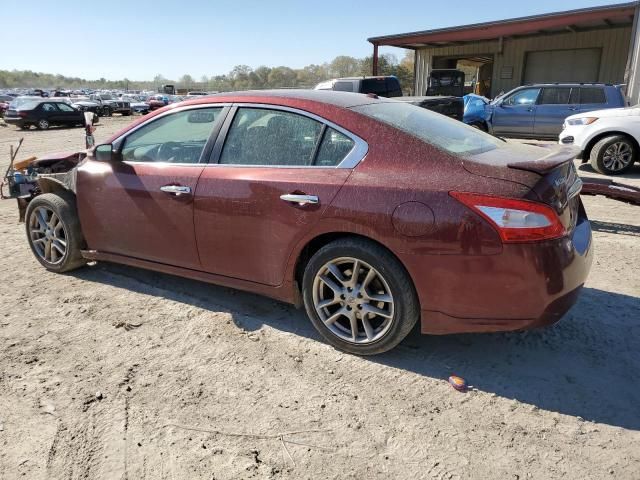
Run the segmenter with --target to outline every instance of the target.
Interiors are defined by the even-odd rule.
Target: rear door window
[[[345,135],[328,126],[324,133],[323,138],[318,150],[314,165],[318,166],[329,167],[336,166],[347,156],[354,146],[354,141]]]
[[[308,117],[286,111],[256,108],[240,107],[237,112],[227,135],[220,160],[220,164],[267,166],[308,166],[312,165],[315,152],[323,130],[323,124]]]
[[[542,105],[568,104],[571,92],[571,88],[548,87],[544,87],[538,103]]]
[[[581,87],[580,98],[580,104],[606,104],[606,97],[603,88],[595,87]]]
[[[58,111],[58,109],[55,104],[50,103],[46,103],[42,105],[42,110],[48,113],[54,113]]]

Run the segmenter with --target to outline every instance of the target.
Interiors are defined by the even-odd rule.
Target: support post
[[[378,44],[374,42],[373,46],[373,50],[372,75],[377,77],[378,73]]]

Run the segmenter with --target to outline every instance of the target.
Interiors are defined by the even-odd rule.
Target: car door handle
[[[297,194],[285,194],[280,196],[280,199],[284,200],[284,201],[292,203],[296,203],[301,206],[309,204],[319,204],[319,198],[313,195]]]
[[[165,185],[160,188],[161,191],[167,193],[177,196],[186,195],[191,195],[191,188],[187,186],[171,185]]]

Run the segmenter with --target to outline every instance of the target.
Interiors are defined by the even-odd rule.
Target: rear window
[[[606,99],[605,94],[603,88],[596,88],[590,87],[584,88],[584,87],[580,89],[580,104],[602,104],[606,103]]]
[[[386,96],[388,91],[385,77],[381,78],[376,78],[362,79],[361,84],[360,93],[373,93],[382,96]]]
[[[399,102],[384,102],[354,107],[353,110],[383,122],[412,135],[426,142],[450,153],[458,155],[472,155],[492,150],[507,145],[503,141],[460,122],[416,106]]]

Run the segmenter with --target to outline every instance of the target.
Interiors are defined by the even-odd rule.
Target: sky
[[[327,62],[341,54],[360,58],[372,54],[369,37],[467,24],[621,2],[602,0],[544,0],[528,1],[506,0],[393,0],[306,0],[110,0],[99,2],[92,0],[0,0],[3,12],[10,13],[0,28],[0,70],[29,70],[92,79],[109,79],[152,80],[157,73],[174,80],[187,73],[199,80],[203,74],[209,76],[227,73],[236,65],[301,67]],[[405,50],[385,46],[379,53],[395,53],[400,59]]]

